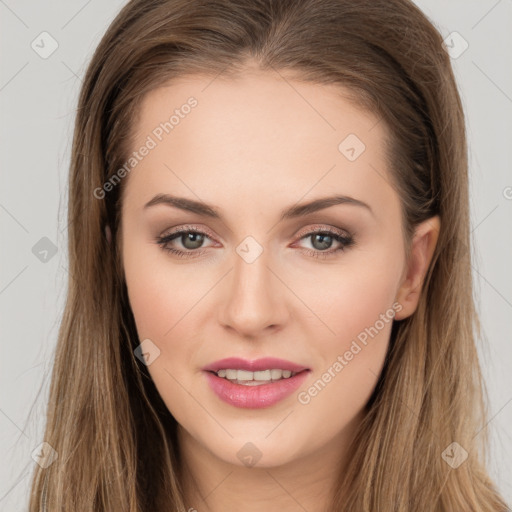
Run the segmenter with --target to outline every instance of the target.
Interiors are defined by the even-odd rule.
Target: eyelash
[[[355,244],[354,236],[349,235],[347,236],[332,228],[323,227],[307,232],[298,239],[301,240],[316,234],[320,234],[332,236],[335,241],[341,243],[341,247],[333,250],[322,251],[315,249],[302,249],[309,256],[324,259],[348,248]],[[167,244],[185,234],[200,234],[210,238],[209,234],[192,226],[184,226],[184,227],[169,234],[164,236],[157,237],[156,242],[163,250],[173,254],[180,258],[193,258],[201,256],[205,251],[200,249],[184,251],[170,247]]]

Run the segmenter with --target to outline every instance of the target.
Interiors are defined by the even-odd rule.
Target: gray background
[[[19,0],[0,0],[0,33],[2,53],[0,82],[1,128],[0,226],[1,231],[0,304],[2,327],[0,369],[0,510],[17,511],[26,508],[29,479],[34,463],[30,453],[42,442],[44,416],[52,361],[67,282],[66,227],[67,176],[74,115],[81,78],[99,40],[124,1],[76,0],[31,1]],[[512,0],[417,0],[418,4],[446,38],[455,31],[463,37],[450,36],[455,55],[468,46],[453,62],[466,111],[470,150],[471,214],[474,260],[475,294],[486,338],[479,349],[490,398],[490,421],[488,425],[492,440],[490,471],[508,502],[512,503],[512,333],[512,273],[510,269],[512,250],[512,179],[511,164],[512,128]],[[44,59],[31,47],[32,43],[42,45],[39,35],[46,30],[59,45],[54,53]],[[40,52],[52,49],[47,35],[46,40]]]

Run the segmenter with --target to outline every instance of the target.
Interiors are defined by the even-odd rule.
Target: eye
[[[162,249],[175,255],[180,258],[193,257],[199,257],[204,253],[206,248],[202,247],[205,239],[211,239],[208,233],[191,226],[184,226],[167,235],[157,237],[156,242]],[[353,236],[336,228],[328,226],[319,226],[302,235],[299,240],[310,239],[314,249],[304,249],[303,252],[310,256],[318,258],[326,258],[342,251],[355,244]],[[185,250],[177,248],[171,246],[171,242],[179,241]],[[338,248],[329,249],[334,243],[338,244]]]
[[[210,238],[207,233],[191,226],[185,226],[177,230],[173,231],[172,233],[164,236],[158,237],[156,241],[158,245],[160,245],[162,249],[171,253],[179,257],[196,257],[202,255],[205,250],[198,251],[206,238]],[[176,249],[169,244],[177,239],[181,243],[185,250]]]
[[[333,228],[329,226],[319,226],[301,236],[300,240],[310,240],[313,247],[313,249],[305,249],[304,252],[309,256],[326,259],[325,258],[332,256],[354,245],[355,241],[353,236],[336,228]],[[333,243],[338,244],[338,248],[330,249]]]

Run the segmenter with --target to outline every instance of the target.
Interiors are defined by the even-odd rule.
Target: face
[[[339,445],[339,440],[359,421],[383,366],[393,319],[405,316],[414,305],[414,280],[408,272],[401,226],[400,200],[392,186],[384,155],[385,126],[375,116],[361,111],[342,95],[341,87],[301,83],[269,73],[254,71],[236,79],[188,77],[147,94],[133,132],[133,149],[139,155],[124,184],[121,232],[122,259],[129,298],[151,377],[182,432],[200,447],[226,463],[243,465],[247,454],[257,458],[259,466],[275,467]],[[228,356],[252,361],[268,357],[279,358],[307,370],[265,385],[265,389],[227,381],[203,369]],[[352,199],[320,205],[315,201],[339,196]],[[265,377],[269,374],[242,374],[229,374],[238,378]],[[153,199],[164,195],[184,199],[180,202]],[[278,363],[266,363],[267,369],[281,369]],[[198,201],[205,211],[189,205]],[[319,208],[299,208],[311,203]],[[412,269],[421,274],[421,264]]]

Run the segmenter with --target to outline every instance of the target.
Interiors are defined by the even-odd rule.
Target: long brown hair
[[[44,440],[58,452],[58,459],[45,469],[35,466],[29,511],[186,511],[175,420],[164,405],[144,365],[133,354],[139,342],[125,287],[117,242],[123,180],[100,199],[94,192],[112,178],[127,159],[132,128],[145,93],[184,74],[237,76],[251,60],[261,68],[291,72],[300,80],[321,84],[339,84],[352,92],[357,105],[374,113],[388,128],[392,141],[388,153],[389,169],[402,203],[404,232],[409,242],[415,225],[439,213],[442,227],[417,310],[412,316],[394,323],[385,366],[367,408],[367,414],[353,444],[348,470],[338,476],[331,509],[362,512],[391,511],[499,511],[507,508],[486,472],[486,402],[475,343],[481,333],[473,301],[468,206],[468,170],[464,115],[449,57],[442,47],[442,37],[425,15],[409,0],[130,0],[109,27],[89,64],[79,99],[71,157],[68,217],[69,283],[52,376]],[[446,460],[456,450],[469,456],[456,468]],[[110,244],[103,231],[108,224],[113,232]]]

